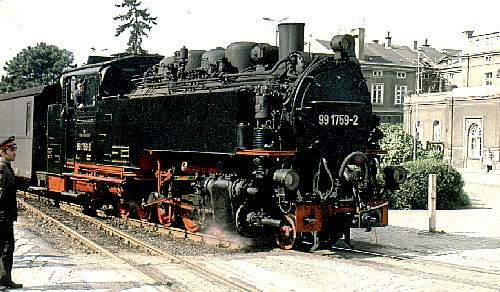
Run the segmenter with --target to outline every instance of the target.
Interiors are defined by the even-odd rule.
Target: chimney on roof
[[[379,42],[379,40],[372,40],[373,43],[378,44]]]
[[[428,43],[428,39],[426,38],[423,46],[425,47],[429,47],[430,45]]]
[[[364,47],[365,29],[363,28],[356,28],[358,29],[353,29],[352,28],[351,33],[355,38],[355,43],[356,53],[358,60],[364,60],[365,55],[364,52]]]
[[[468,29],[467,29],[462,33],[464,34],[466,38],[471,38],[473,36],[473,32],[475,31]]]
[[[390,35],[390,31],[388,31],[387,34],[387,36],[385,38],[387,41],[386,40],[387,46],[389,49],[391,46],[391,41],[392,37]]]
[[[418,42],[417,41],[413,41],[413,50],[417,51],[416,50],[418,49]]]

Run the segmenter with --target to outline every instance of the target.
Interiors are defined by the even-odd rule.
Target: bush
[[[383,163],[385,165],[398,165],[405,162],[413,160],[413,137],[404,131],[402,124],[381,124],[379,128],[385,136],[379,142],[380,148],[389,152],[384,156]],[[429,153],[423,149],[420,141],[417,145],[417,159],[426,158],[432,153]]]
[[[422,160],[407,162],[402,165],[408,172],[408,176],[406,182],[401,185],[400,190],[394,192],[388,195],[389,203],[391,208],[400,209],[427,209],[428,195],[428,180],[429,174],[437,174],[437,200],[436,204],[438,209],[454,209],[469,206],[469,199],[463,190],[464,183],[461,174],[448,164],[432,159],[422,159]]]

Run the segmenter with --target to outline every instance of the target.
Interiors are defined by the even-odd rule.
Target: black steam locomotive
[[[89,212],[110,205],[120,216],[131,216],[164,224],[181,226],[193,232],[214,224],[225,229],[234,229],[244,236],[255,237],[274,232],[279,247],[288,249],[305,239],[315,247],[320,243],[334,243],[344,235],[349,242],[350,227],[368,228],[387,225],[387,204],[382,197],[383,190],[397,186],[400,170],[396,168],[378,170],[380,152],[375,146],[381,135],[377,129],[378,119],[372,112],[369,92],[354,52],[354,38],[349,35],[335,36],[331,41],[332,54],[304,53],[304,23],[279,24],[279,48],[263,43],[240,42],[208,51],[189,50],[183,47],[171,57],[163,58],[154,55],[121,57],[90,64],[63,72],[60,97],[47,106],[46,169],[37,172],[38,188],[55,197],[71,198],[81,202]],[[84,83],[79,98],[75,103],[75,89],[77,83]],[[379,185],[376,179],[377,173],[385,173],[385,184]]]

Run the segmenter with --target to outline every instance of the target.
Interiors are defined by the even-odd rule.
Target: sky
[[[144,39],[143,48],[149,52],[169,56],[184,45],[189,49],[211,49],[219,46],[224,47],[235,41],[246,41],[274,43],[276,25],[280,19],[287,18],[286,22],[305,22],[305,42],[311,41],[311,52],[323,49],[314,39],[330,39],[334,34],[347,33],[353,28],[362,27],[366,29],[365,43],[375,39],[383,40],[390,30],[393,44],[412,46],[414,39],[421,44],[427,37],[431,46],[441,49],[449,48],[460,49],[464,46],[462,32],[466,29],[473,29],[475,35],[500,31],[500,21],[498,17],[500,1],[465,1],[468,5],[453,1],[422,0],[418,1],[390,0],[325,1],[313,0],[302,1],[290,0],[253,0],[249,1],[229,0],[204,1],[142,0],[142,7],[147,7],[153,16],[158,17],[158,24],[148,33],[149,37]],[[74,52],[76,64],[80,65],[86,61],[89,54],[106,55],[124,51],[128,40],[127,32],[115,38],[115,29],[119,23],[111,19],[124,11],[114,6],[121,0],[0,0],[0,75],[4,74],[5,62],[10,60],[24,48],[43,42]],[[262,18],[268,18],[276,21],[267,21]]]

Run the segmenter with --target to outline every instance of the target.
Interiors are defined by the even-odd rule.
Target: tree
[[[148,37],[146,30],[150,31],[153,25],[157,25],[156,18],[151,16],[147,9],[141,9],[138,7],[142,4],[140,0],[123,0],[122,4],[114,5],[119,8],[126,8],[129,10],[124,14],[112,18],[123,22],[116,29],[116,35],[117,37],[122,34],[125,30],[130,29],[130,35],[128,43],[127,42],[128,48],[126,49],[126,53],[143,54],[148,52],[142,48],[142,37],[144,36]]]
[[[381,124],[379,127],[382,132],[383,132],[384,136],[380,141],[380,148],[388,152],[384,159],[384,164],[393,165],[397,165],[412,160],[413,146],[413,137],[404,131],[402,124]],[[421,152],[421,147],[418,147],[417,151]]]
[[[414,142],[412,136],[404,131],[402,124],[382,124],[378,127],[382,132],[384,136],[379,142],[380,148],[388,152],[382,161],[386,165],[396,165],[410,161],[413,159],[413,152]],[[427,150],[423,149],[422,144],[418,141],[416,152],[417,160],[430,158],[441,161],[443,157],[441,152],[433,150]]]
[[[8,61],[4,67],[7,76],[2,76],[0,82],[0,92],[5,92],[18,90],[40,85],[45,85],[57,83],[63,69],[72,64],[74,59],[73,53],[64,49],[59,49],[58,47],[41,42],[37,44],[33,47],[29,46],[17,54],[12,60]]]

